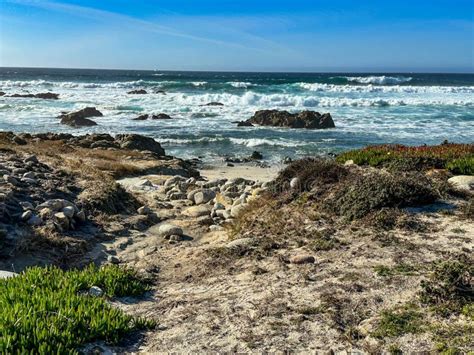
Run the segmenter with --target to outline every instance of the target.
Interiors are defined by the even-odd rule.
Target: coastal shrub
[[[419,333],[422,329],[422,313],[413,306],[408,305],[400,309],[388,310],[383,311],[381,314],[379,323],[372,335],[377,338],[396,337],[409,333]]]
[[[433,265],[432,272],[427,280],[422,281],[421,285],[420,300],[425,304],[432,305],[443,314],[458,313],[465,307],[472,307],[474,303],[474,260],[471,256],[463,255],[450,258],[449,260],[439,261]]]
[[[152,327],[153,321],[135,318],[112,306],[106,301],[106,297],[125,296],[138,296],[144,293],[149,287],[146,282],[138,278],[133,271],[113,266],[99,268],[92,265],[82,270],[64,271],[56,267],[35,267],[28,269],[16,277],[0,280],[0,353],[75,354],[80,346],[90,342],[101,340],[111,343],[117,343],[123,336],[132,331]],[[104,296],[91,296],[87,291],[93,286],[100,287],[104,292]]]
[[[355,174],[336,187],[334,193],[329,196],[325,204],[325,208],[336,214],[351,220],[362,218],[372,212],[387,207],[391,208],[413,206],[417,206],[432,203],[438,198],[438,194],[431,185],[431,180],[422,174],[418,173],[414,173],[392,174],[378,171],[374,171],[364,175]]]
[[[386,145],[370,146],[360,149],[345,152],[336,157],[336,161],[343,163],[351,159],[356,165],[367,165],[375,167],[386,167],[397,171],[424,170],[436,168],[439,169],[448,169],[454,173],[473,175],[474,144],[457,144],[448,143],[440,145],[411,147],[402,145]]]
[[[297,178],[298,180],[297,186],[291,191],[298,194],[306,191],[310,191],[317,187],[321,188],[330,184],[334,184],[342,180],[348,173],[348,169],[332,160],[319,158],[306,158],[290,163],[284,170],[280,172],[278,176],[274,181],[271,187],[271,190],[275,195],[286,192],[290,190],[290,183],[292,179]]]
[[[468,157],[457,159],[450,162],[446,166],[448,170],[454,174],[461,175],[474,175],[474,155]]]

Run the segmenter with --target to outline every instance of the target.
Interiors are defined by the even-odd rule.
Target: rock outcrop
[[[150,119],[157,120],[164,120],[171,119],[173,118],[164,113],[160,113],[156,115],[144,114],[139,116],[133,119],[133,120],[137,120],[137,121]]]
[[[6,97],[23,98],[33,98],[48,99],[52,99],[54,100],[59,99],[59,94],[48,92],[44,93],[32,94],[13,94]]]
[[[139,89],[137,90],[133,90],[128,92],[127,94],[147,94],[147,91],[143,89]]]
[[[86,108],[73,112],[60,115],[59,118],[61,118],[61,124],[65,124],[74,127],[79,127],[94,126],[98,124],[90,119],[87,119],[90,117],[100,117],[104,115],[94,107],[86,107]]]
[[[314,129],[321,129],[334,128],[335,126],[333,119],[329,113],[321,114],[314,111],[304,111],[292,114],[286,111],[274,110],[261,110],[256,112],[250,119],[246,121],[247,123],[265,126]]]
[[[159,143],[152,138],[136,134],[120,134],[115,136],[115,141],[120,144],[120,148],[125,149],[129,149],[131,150],[136,149],[142,151],[146,150],[154,153],[159,156],[164,156],[165,152]]]

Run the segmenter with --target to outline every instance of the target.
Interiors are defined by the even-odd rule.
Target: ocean
[[[335,153],[372,144],[397,143],[410,145],[437,144],[445,141],[474,143],[474,74],[340,73],[263,73],[155,71],[0,68],[0,90],[8,94],[50,92],[59,93],[60,100],[49,100],[0,97],[0,130],[20,132],[63,132],[82,134],[94,132],[109,133],[137,133],[151,136],[161,143],[167,153],[184,158],[199,157],[208,162],[221,161],[224,156],[244,157],[256,150],[262,153],[268,162],[277,162],[286,157],[296,158],[311,155]],[[336,125],[335,129],[321,130],[309,130],[262,127],[237,127],[233,121],[246,120],[260,109],[278,109],[290,111],[313,110],[323,113],[330,112]],[[105,115],[94,119],[99,126],[76,129],[60,124],[57,116],[63,111],[70,111],[93,105]],[[135,117],[145,113],[155,114],[165,113],[171,116],[172,120],[133,121]],[[128,91],[142,88],[148,91],[148,95],[128,95]],[[202,105],[213,101],[224,103],[223,107]],[[153,92],[164,90],[166,95]]]

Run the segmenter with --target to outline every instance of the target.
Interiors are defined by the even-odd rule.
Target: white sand
[[[264,182],[269,181],[275,178],[282,166],[274,166],[267,168],[258,167],[249,165],[237,164],[234,167],[224,166],[207,167],[204,169],[199,170],[200,174],[204,177],[210,180],[218,178],[225,178],[229,179],[241,177],[244,178]]]

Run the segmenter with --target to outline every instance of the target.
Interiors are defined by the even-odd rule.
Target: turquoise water
[[[49,100],[0,97],[0,129],[21,132],[40,132],[53,131],[80,134],[91,132],[121,133],[134,132],[152,136],[162,144],[168,153],[183,157],[201,157],[209,161],[221,160],[225,155],[244,156],[255,150],[261,151],[268,161],[277,161],[286,156],[294,157],[339,151],[364,146],[368,144],[399,143],[412,145],[437,144],[446,139],[456,142],[474,142],[474,74],[368,74],[338,73],[317,74],[285,73],[234,73],[43,69],[0,68],[0,90],[8,94],[52,91],[60,94],[60,100]],[[297,130],[262,127],[237,127],[231,122],[248,119],[258,109],[281,109],[290,111],[311,110],[331,113],[336,125],[334,130]],[[57,117],[60,112],[78,109],[93,105],[104,113],[104,117],[95,119],[99,125],[91,128],[75,129],[60,125]],[[174,120],[132,121],[140,113],[168,113]],[[127,91],[141,88],[147,90],[149,95],[128,95]],[[222,102],[224,107],[207,107],[202,105],[212,101]],[[163,89],[167,95],[152,92]]]

